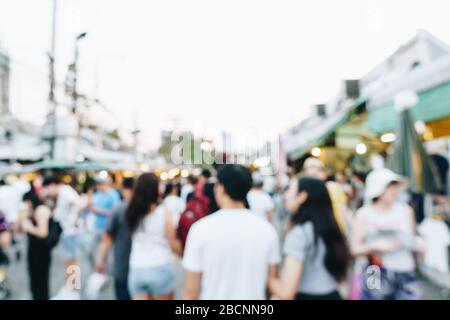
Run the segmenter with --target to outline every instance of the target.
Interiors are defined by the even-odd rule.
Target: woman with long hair
[[[272,277],[269,282],[269,289],[275,298],[304,300],[309,299],[319,300],[323,299],[330,300],[336,300],[341,299],[338,289],[338,284],[346,279],[351,259],[346,241],[334,217],[331,200],[324,182],[314,178],[303,177],[298,180],[294,179],[285,195],[286,208],[292,213],[292,226],[285,239],[283,251],[285,258],[280,279]]]
[[[22,230],[28,234],[28,243],[27,260],[31,291],[33,300],[49,300],[50,295],[49,288],[49,277],[51,262],[51,254],[52,248],[48,243],[47,238],[49,234],[50,226],[52,218],[52,213],[49,207],[45,205],[38,195],[34,186],[32,184],[30,191],[24,195],[23,200],[27,203],[30,214],[29,217],[22,222]]]
[[[173,256],[171,248],[175,239],[175,231],[172,214],[164,206],[159,204],[160,197],[159,190],[159,179],[154,173],[144,173],[137,180],[134,187],[133,194],[126,211],[126,219],[132,239],[132,247],[130,257],[129,286],[131,296],[133,300],[169,300],[173,298],[174,286],[174,277],[172,267]]]

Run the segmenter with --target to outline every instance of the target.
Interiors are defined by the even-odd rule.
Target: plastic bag
[[[107,275],[96,272],[92,273],[94,274],[91,274],[87,281],[87,287],[85,293],[85,297],[89,300],[98,300],[100,295],[100,294],[105,287],[108,282],[109,279]]]

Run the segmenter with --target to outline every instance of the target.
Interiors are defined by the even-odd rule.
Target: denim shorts
[[[80,257],[80,248],[79,235],[62,235],[59,241],[59,248],[61,252],[62,256],[64,260],[78,260]]]
[[[378,283],[378,286],[374,288],[369,288],[368,284],[373,283],[373,279],[369,279],[369,273],[363,272],[363,281],[361,291],[361,300],[417,300],[421,298],[422,292],[420,285],[414,272],[397,272],[380,268]]]
[[[158,297],[168,294],[174,291],[174,277],[172,267],[172,265],[169,264],[160,266],[148,268],[131,268],[129,272],[129,290],[131,295],[138,295],[147,294]]]

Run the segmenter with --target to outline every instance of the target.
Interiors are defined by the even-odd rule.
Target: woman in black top
[[[31,291],[33,300],[49,300],[49,276],[51,260],[51,248],[47,243],[47,239],[49,232],[49,226],[52,218],[51,210],[41,202],[33,187],[24,197],[24,201],[28,203],[31,213],[28,219],[22,221],[22,230],[28,234],[28,246],[27,259]]]

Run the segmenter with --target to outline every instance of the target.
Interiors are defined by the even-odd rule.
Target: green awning
[[[349,121],[350,117],[354,114],[358,107],[359,107],[368,101],[368,97],[360,97],[355,100],[354,104],[343,114],[341,118],[334,122],[321,134],[317,138],[313,139],[306,144],[300,146],[296,149],[288,154],[290,159],[297,159],[303,156],[307,152],[313,148],[316,147],[322,146],[325,142],[330,136],[332,134],[340,127]]]
[[[429,122],[450,117],[450,82],[448,82],[423,92],[419,94],[419,102],[412,108],[412,116],[414,121],[420,121]],[[394,130],[398,122],[398,114],[394,108],[393,101],[369,111],[368,124],[368,130],[377,133],[381,133]]]
[[[410,110],[403,110],[398,117],[399,121],[397,125],[396,134],[397,138],[394,144],[394,151],[388,160],[388,167],[397,173],[408,178],[408,186],[410,191],[414,193],[437,193],[442,191],[442,184],[436,167],[431,157],[427,154],[423,145],[414,127],[414,122],[411,116]]]

